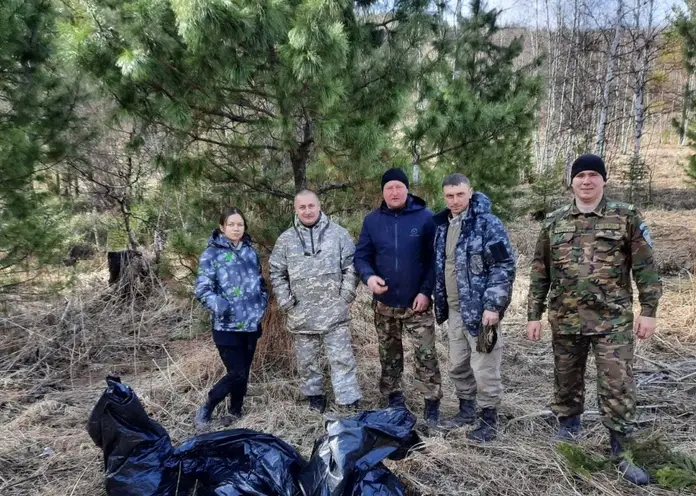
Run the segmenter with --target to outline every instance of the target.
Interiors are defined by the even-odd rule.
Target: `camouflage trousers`
[[[385,395],[403,390],[401,381],[404,367],[404,354],[402,338],[404,330],[410,335],[413,345],[413,351],[415,363],[415,388],[422,393],[425,399],[438,399],[442,397],[441,376],[435,346],[435,338],[434,319],[431,309],[419,314],[408,308],[393,308],[375,301],[373,307],[375,314],[375,325],[378,336],[381,367],[380,392]]]
[[[552,341],[554,354],[555,402],[552,406],[552,411],[558,416],[572,416],[581,414],[584,410],[584,378],[587,359],[590,348],[594,354],[597,368],[597,390],[599,410],[603,417],[603,423],[608,429],[627,435],[634,429],[636,391],[633,370],[634,344],[631,328],[602,335],[571,335],[554,333]]]
[[[298,373],[301,380],[301,392],[307,396],[324,395],[323,385],[324,379],[321,359],[322,341],[326,348],[326,354],[330,367],[331,379],[336,403],[340,405],[346,405],[361,399],[362,395],[357,380],[357,367],[351,342],[350,332],[348,326],[341,326],[322,334],[294,334]]]
[[[479,408],[498,408],[501,402],[503,391],[501,373],[503,342],[503,336],[499,332],[496,344],[491,353],[481,353],[476,350],[477,338],[473,336],[464,325],[458,307],[450,302],[449,307],[448,324],[449,352],[450,366],[449,375],[454,385],[458,398],[470,400],[476,399]]]

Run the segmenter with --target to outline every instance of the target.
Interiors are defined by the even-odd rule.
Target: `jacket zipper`
[[[315,253],[314,243],[313,238],[313,228],[309,228],[311,245],[311,250],[313,256]]]
[[[396,221],[395,224],[395,258],[394,256],[395,262],[395,275],[398,274],[398,219],[398,214],[395,214]],[[397,285],[396,292],[396,298],[398,301],[399,295],[399,290]]]

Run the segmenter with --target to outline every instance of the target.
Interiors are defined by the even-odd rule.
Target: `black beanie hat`
[[[385,184],[389,182],[394,180],[402,182],[406,186],[407,190],[409,186],[409,182],[407,177],[403,170],[399,168],[391,168],[384,173],[381,180],[381,188],[384,189]]]
[[[604,162],[601,157],[593,154],[585,154],[578,157],[573,163],[571,169],[571,181],[578,173],[590,170],[599,173],[603,178],[605,182],[607,178],[606,168]]]

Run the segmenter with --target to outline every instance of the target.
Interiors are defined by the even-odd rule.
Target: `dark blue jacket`
[[[266,309],[268,300],[267,287],[262,275],[258,253],[251,245],[250,238],[246,235],[238,249],[216,228],[208,242],[208,246],[200,257],[198,273],[196,281],[196,298],[212,312],[213,336],[215,344],[226,345],[226,334],[230,332],[254,332],[258,331]]]
[[[378,275],[386,281],[389,290],[381,295],[374,295],[375,299],[391,307],[398,308],[410,308],[419,292],[431,298],[434,285],[434,269],[433,244],[435,229],[432,212],[426,208],[425,200],[409,194],[406,206],[400,211],[390,210],[385,203],[365,217],[355,253],[355,267],[365,285],[371,275]]]
[[[503,224],[491,211],[491,201],[483,194],[477,192],[472,196],[467,214],[462,221],[461,233],[455,248],[455,262],[458,296],[461,317],[468,330],[473,336],[477,335],[480,322],[484,310],[498,312],[501,319],[510,302],[516,268],[515,257]],[[435,242],[436,275],[435,292],[435,308],[436,320],[440,324],[448,319],[449,312],[445,281],[445,271],[446,243],[450,212],[447,209],[433,217],[437,227]]]

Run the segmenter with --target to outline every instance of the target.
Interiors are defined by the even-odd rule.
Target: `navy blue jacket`
[[[471,199],[468,211],[462,222],[462,228],[455,250],[455,264],[460,315],[470,334],[476,337],[484,310],[499,312],[501,320],[510,302],[516,268],[515,257],[506,231],[502,223],[491,211],[491,202],[484,194],[476,192]],[[435,308],[436,320],[440,324],[448,319],[449,311],[446,289],[445,274],[446,243],[450,211],[446,209],[434,217],[437,228],[435,240],[436,261]]]
[[[366,284],[370,276],[377,275],[384,279],[388,287],[388,291],[380,295],[373,295],[375,299],[390,307],[399,308],[410,308],[419,292],[431,298],[434,286],[434,258],[433,245],[435,230],[432,212],[426,208],[425,200],[408,194],[407,204],[401,211],[389,210],[384,201],[379,209],[373,211],[365,217],[359,239],[356,248],[354,265],[362,281]]]

